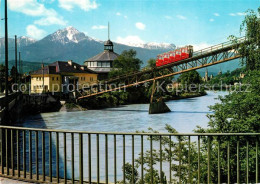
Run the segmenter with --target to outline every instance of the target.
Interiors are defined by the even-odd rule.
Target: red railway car
[[[156,67],[162,66],[165,65],[176,62],[192,57],[193,51],[193,46],[189,45],[184,47],[176,49],[177,50],[166,52],[168,53],[159,54],[157,57],[156,63]]]

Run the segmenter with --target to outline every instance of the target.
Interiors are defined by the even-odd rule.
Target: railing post
[[[132,135],[132,183],[134,183],[134,135]]]
[[[198,136],[198,175],[197,182],[200,183],[200,136]]]
[[[222,183],[221,182],[221,179],[220,166],[221,168],[220,163],[220,137],[218,136],[217,140],[218,138],[218,184]]]
[[[99,184],[100,180],[99,182],[100,178],[100,174],[99,163],[99,134],[97,134],[96,137],[97,153],[97,184]]]
[[[151,183],[153,183],[153,147],[152,140],[152,136],[150,136],[150,166],[151,164],[150,168],[151,166],[150,170],[151,174],[150,172],[151,176]]]
[[[79,183],[83,184],[81,183],[83,183],[83,146],[82,133],[79,133]]]
[[[237,137],[237,184],[241,183],[240,182],[240,167],[239,152],[240,147],[239,143],[240,145],[239,141],[239,137]]]
[[[211,138],[212,137],[208,136],[208,183],[211,183]]]
[[[57,183],[59,183],[59,132],[56,132],[56,175]]]
[[[258,148],[259,150],[258,145],[259,141],[258,137],[256,137],[257,141],[256,139],[256,183],[258,183],[259,174],[258,176],[259,173],[258,172],[259,167],[258,160]]]
[[[143,158],[143,135],[141,135],[141,184],[144,184],[144,174],[143,161],[144,161]]]
[[[105,183],[108,184],[108,134],[105,134],[105,181],[106,179]]]
[[[1,174],[4,174],[4,134],[3,136],[4,132],[2,127],[1,130]]]
[[[45,133],[46,132],[42,131],[42,181],[45,181]]]
[[[91,183],[91,169],[92,165],[91,164],[91,134],[88,134],[88,171],[89,183]]]
[[[20,147],[19,139],[20,141],[19,136],[19,131],[17,128],[16,133],[16,139],[17,137],[16,142],[17,146],[16,144],[17,148],[16,150],[17,152],[17,175],[19,179],[20,175],[20,150],[19,145]]]

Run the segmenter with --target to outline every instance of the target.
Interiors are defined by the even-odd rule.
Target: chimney
[[[68,60],[68,63],[71,67],[72,65],[73,60],[72,62],[72,60]]]

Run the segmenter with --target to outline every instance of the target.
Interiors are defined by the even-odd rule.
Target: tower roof
[[[109,39],[104,43],[104,46],[113,46],[113,42]]]
[[[87,60],[88,61],[112,61],[116,59],[119,55],[117,53],[110,51],[106,50],[101,53]]]

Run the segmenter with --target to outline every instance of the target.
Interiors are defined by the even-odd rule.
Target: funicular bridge
[[[86,91],[85,89],[85,94],[78,98],[78,100],[84,99],[90,97],[103,94],[109,92],[116,91],[130,87],[141,85],[148,82],[151,82],[176,75],[193,70],[195,70],[214,65],[233,60],[242,57],[238,52],[238,46],[246,41],[244,37],[236,39],[235,41],[230,41],[215,45],[198,51],[194,52],[192,57],[176,62],[165,65],[159,67],[155,67],[151,69],[147,69],[137,72],[119,76],[105,81],[99,81],[99,83],[94,84],[90,86]]]

